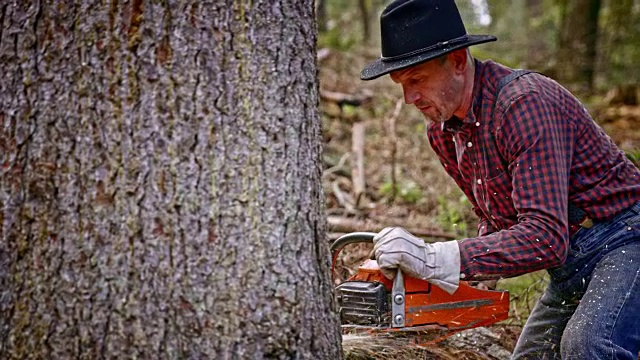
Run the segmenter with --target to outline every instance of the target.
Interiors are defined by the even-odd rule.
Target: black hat
[[[371,80],[391,72],[433,59],[455,50],[477,44],[493,41],[497,38],[490,35],[471,35],[467,33],[454,0],[396,0],[386,7],[380,18],[382,57],[367,66],[361,71],[361,80]]]

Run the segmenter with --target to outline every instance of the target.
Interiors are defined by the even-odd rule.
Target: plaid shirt
[[[461,263],[461,277],[465,280],[514,276],[542,269],[557,267],[563,264],[566,259],[570,236],[578,227],[568,223],[568,199],[595,221],[609,219],[621,211],[640,201],[640,171],[632,164],[593,120],[579,101],[555,81],[535,73],[524,75],[512,81],[503,88],[497,100],[495,94],[498,81],[513,71],[492,61],[482,62],[476,60],[476,66],[472,105],[465,118],[461,120],[455,117],[443,123],[431,123],[428,127],[428,139],[446,170],[470,200],[474,211],[480,219],[477,238],[460,239]]]

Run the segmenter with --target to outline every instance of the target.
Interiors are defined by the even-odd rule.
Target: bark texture
[[[340,358],[340,329],[334,310],[320,178],[320,124],[317,109],[314,8],[311,0],[159,1],[144,0],[28,1],[0,1],[0,244],[0,359],[125,359]]]

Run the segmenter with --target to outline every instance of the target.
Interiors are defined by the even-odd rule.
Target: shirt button
[[[460,275],[461,280],[462,278],[463,280],[466,276],[466,274],[462,273]]]
[[[476,122],[475,125],[475,126],[479,127],[480,126],[480,122]]]
[[[477,179],[477,184],[481,185],[482,184],[482,180],[481,179]]]
[[[468,142],[467,145],[467,147],[471,148],[473,146],[472,142]]]

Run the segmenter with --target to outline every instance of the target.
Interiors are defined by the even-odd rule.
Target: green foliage
[[[422,199],[423,195],[421,190],[417,184],[413,182],[409,181],[408,182],[396,183],[395,188],[395,197],[401,199],[404,203],[415,204]],[[388,182],[383,183],[379,189],[379,194],[385,197],[393,197],[393,185],[390,181],[386,181]]]
[[[546,272],[542,271],[541,272],[525,274],[520,276],[500,280],[498,284],[497,288],[503,290],[508,290],[512,294],[519,296],[524,292],[531,289],[532,286],[535,285],[541,281],[546,282]]]
[[[469,231],[467,222],[464,216],[465,210],[471,206],[466,196],[460,193],[457,201],[453,201],[454,197],[442,195],[438,197],[438,216],[437,214],[438,221],[443,228],[448,231],[453,231],[458,234],[465,236],[469,236]]]
[[[420,136],[424,136],[424,135],[426,132],[426,122],[422,121],[418,122],[416,122],[414,126],[414,134],[420,134]]]
[[[516,277],[500,280],[497,285],[497,289],[502,290],[508,290],[510,294],[510,311],[509,322],[514,322],[520,325],[524,324],[535,304],[548,284],[548,276],[545,270],[527,274]]]
[[[320,33],[318,37],[318,45],[320,48],[325,47],[330,48],[336,50],[344,51],[348,51],[352,49],[359,41],[359,39],[351,35],[347,35],[351,32],[345,32],[339,27],[335,27],[324,32]]]
[[[327,16],[326,30],[319,33],[318,38],[318,46],[341,51],[348,51],[353,50],[355,46],[362,44],[364,42],[362,30],[363,26],[362,14],[358,6],[358,1],[348,0],[325,0]]]
[[[632,0],[620,0],[609,4],[602,9],[600,19],[599,51],[602,55],[602,60],[600,65],[601,77],[604,81],[604,85],[608,86],[622,84],[637,83],[640,79],[637,62],[640,57],[640,7],[634,6]]]
[[[637,149],[626,153],[627,158],[631,160],[636,166],[640,167],[640,149]]]
[[[350,118],[354,117],[358,112],[358,109],[360,108],[350,105],[346,104],[342,106],[343,117],[344,116]]]
[[[569,1],[549,0],[530,1],[526,0],[498,1],[486,1],[491,19],[490,24],[482,24],[479,20],[478,7],[473,5],[471,0],[459,0],[457,3],[468,31],[477,34],[491,34],[497,37],[498,41],[471,48],[474,55],[481,59],[492,59],[514,68],[524,67],[543,72],[556,78],[560,78],[563,64],[558,63],[557,54],[561,32],[565,18],[563,13],[567,8]],[[640,79],[637,62],[640,57],[640,7],[635,0],[617,0],[601,2],[598,23],[598,37],[596,69],[596,80],[602,90],[621,84],[637,83]]]
[[[471,33],[490,34],[497,36],[498,41],[471,48],[474,55],[481,59],[492,59],[513,68],[527,68],[547,72],[554,62],[560,21],[559,7],[555,1],[542,0],[538,8],[532,8],[527,0],[515,0],[511,1],[487,1],[491,23],[485,26],[471,21],[463,16],[464,21],[472,25],[467,27]],[[475,18],[477,14],[471,13]]]

